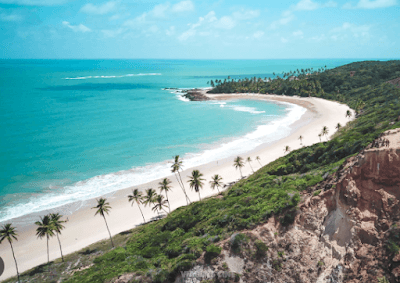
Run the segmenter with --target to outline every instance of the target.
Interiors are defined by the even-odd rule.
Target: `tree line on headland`
[[[321,142],[316,144],[295,150],[291,150],[283,145],[286,155],[264,166],[246,179],[241,180],[216,198],[210,198],[181,207],[170,213],[164,218],[133,229],[127,240],[110,251],[98,254],[91,259],[93,265],[72,275],[63,275],[66,282],[108,282],[123,274],[132,273],[151,282],[173,282],[182,271],[190,270],[204,253],[211,258],[220,252],[216,244],[243,229],[252,229],[258,225],[267,222],[272,215],[283,225],[289,225],[293,221],[300,198],[299,193],[324,180],[325,176],[338,170],[347,158],[357,153],[377,138],[386,130],[400,127],[400,90],[395,84],[387,83],[400,77],[400,61],[368,61],[353,63],[332,69],[314,72],[306,71],[275,79],[270,80],[263,79],[233,80],[229,80],[215,83],[213,92],[253,92],[282,94],[289,95],[288,89],[297,87],[296,82],[302,81],[294,95],[305,96],[315,96],[345,103],[357,111],[356,119],[345,125],[337,125],[338,132],[326,141],[321,129]],[[2,228],[9,234],[0,234],[0,240],[9,240],[16,236],[16,230],[10,225]],[[235,163],[239,172],[245,163],[240,157]],[[400,239],[394,239],[391,245],[400,247]],[[46,272],[38,272],[43,283],[46,276]],[[142,205],[141,199],[136,202],[133,191],[131,200]],[[389,277],[391,271],[388,266],[385,274]],[[308,85],[308,81],[313,81],[315,87]],[[322,89],[317,91],[318,82]],[[305,138],[301,136],[299,143]]]

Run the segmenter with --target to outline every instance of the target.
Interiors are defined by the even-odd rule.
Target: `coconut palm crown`
[[[105,222],[109,235],[112,246],[113,247],[114,247],[114,243],[113,243],[110,231],[106,220],[105,215],[106,214],[108,215],[111,209],[111,207],[106,198],[101,198],[97,200],[97,206],[92,208],[93,209],[97,209],[95,215],[100,214],[103,218]]]
[[[170,208],[168,196],[167,192],[172,190],[171,189],[172,187],[170,186],[171,182],[168,178],[164,178],[160,183],[159,181],[159,187],[161,194],[164,191],[166,195],[166,201],[168,204],[169,211],[170,213]]]
[[[172,170],[170,171],[173,173],[175,173],[176,178],[184,193],[186,200],[187,204],[191,203],[190,202],[190,199],[188,198],[180,173],[181,168],[182,170],[182,162],[180,159],[179,155],[175,155],[173,164],[171,166]]]
[[[136,202],[141,213],[142,217],[145,223],[146,221],[144,217],[143,213],[140,207],[140,203],[141,205],[143,201],[143,196],[141,191],[138,191],[140,190],[136,188],[132,190],[132,194],[130,195],[128,195],[128,201],[132,203],[132,207],[133,205],[133,203]]]
[[[234,159],[234,162],[233,166],[237,169],[239,169],[241,177],[242,179],[243,177],[242,173],[241,168],[245,166],[244,165],[243,158],[239,156],[238,156]]]
[[[212,177],[212,178],[210,182],[209,182],[212,189],[214,190],[216,187],[218,191],[218,193],[220,193],[219,188],[223,186],[222,177],[220,175],[216,174]]]
[[[54,236],[54,226],[49,215],[45,215],[44,217],[40,217],[40,221],[36,221],[35,224],[38,226],[36,230],[36,234],[38,238],[42,238],[46,237],[47,243],[47,249],[48,265],[49,263],[49,246],[48,241],[49,243],[49,238]]]
[[[61,234],[61,231],[65,228],[63,225],[66,221],[61,220],[62,217],[63,216],[58,213],[52,213],[48,216],[50,216],[50,221],[52,222],[54,231],[57,237],[58,242],[59,244],[62,261],[64,262],[63,254],[62,251],[61,242],[59,238],[59,234]]]
[[[164,196],[162,195],[156,195],[154,199],[154,207],[151,209],[155,211],[159,211],[163,210],[167,215],[169,213],[163,208],[168,206],[168,201],[164,199]]]
[[[204,176],[203,175],[198,169],[192,171],[192,175],[190,177],[189,175],[189,180],[188,180],[190,188],[195,190],[195,192],[198,192],[200,201],[201,201],[200,190],[203,186],[203,183],[204,179],[200,177]]]

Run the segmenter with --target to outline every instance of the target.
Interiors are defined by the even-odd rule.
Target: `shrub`
[[[207,263],[210,263],[212,259],[220,255],[222,248],[214,245],[215,244],[210,244],[212,245],[207,246],[205,255],[205,259]]]
[[[256,254],[259,258],[260,257],[266,256],[265,255],[268,250],[268,248],[264,242],[260,240],[256,240],[254,244],[255,244],[256,250]]]
[[[240,250],[241,244],[247,242],[247,238],[244,234],[240,233],[235,233],[231,236],[230,240],[230,244],[231,248],[234,252],[239,252]]]

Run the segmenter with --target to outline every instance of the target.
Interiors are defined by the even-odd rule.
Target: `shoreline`
[[[313,97],[311,98],[290,97],[275,95],[245,94],[204,94],[212,100],[242,99],[265,100],[275,102],[285,102],[299,105],[307,109],[300,119],[290,125],[290,135],[271,143],[263,144],[241,155],[245,159],[248,155],[253,159],[252,166],[256,171],[261,167],[254,158],[260,155],[262,166],[284,155],[283,149],[287,144],[292,149],[300,148],[299,135],[304,136],[303,145],[307,146],[319,142],[318,134],[324,126],[328,126],[331,136],[335,131],[334,127],[338,123],[345,124],[350,120],[344,117],[349,106]],[[95,198],[82,202],[82,207],[78,208],[75,212],[68,216],[69,222],[65,223],[65,229],[60,237],[65,255],[79,250],[95,242],[108,238],[108,234],[103,221],[99,216],[94,217],[94,210],[90,209],[96,204]],[[13,243],[20,273],[47,261],[45,240],[37,240],[35,234],[35,225],[27,225],[23,227],[17,226],[18,241]],[[136,204],[132,207],[128,202],[126,196],[131,193],[132,188],[126,188],[106,195],[112,208],[107,220],[112,234],[114,235],[133,228],[141,224],[143,220]],[[217,191],[210,190],[208,182],[213,174],[221,175],[225,184],[236,181],[240,178],[240,174],[232,165],[234,155],[230,157],[211,162],[191,168],[187,168],[181,173],[190,201],[198,201],[198,194],[190,190],[187,184],[187,177],[193,169],[199,169],[204,175],[205,180],[203,190],[201,190],[202,199],[217,194]],[[169,195],[172,210],[186,204],[183,192],[178,186],[175,176],[171,175],[167,177],[172,181],[173,190]],[[8,267],[0,279],[3,280],[16,274],[15,269],[9,245],[2,244],[0,248],[0,254]],[[60,257],[57,239],[53,238],[49,241],[50,251],[50,261]],[[143,190],[150,187],[157,189],[159,180],[155,180],[135,187]],[[142,207],[146,220],[157,215],[148,207]],[[244,176],[251,174],[251,170],[246,161],[243,171]],[[75,204],[70,204],[49,211],[60,211]],[[29,215],[25,217],[32,217],[36,215],[43,215],[43,212]]]

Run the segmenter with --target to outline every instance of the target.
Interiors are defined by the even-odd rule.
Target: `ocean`
[[[180,90],[190,88],[206,88],[210,80],[230,78],[271,77],[282,72],[304,68],[334,67],[356,61],[349,59],[285,60],[147,60],[0,60],[0,223],[31,213],[49,209],[69,203],[88,199],[170,175],[170,162],[175,155],[181,155],[185,169],[249,151],[262,144],[275,141],[288,135],[290,131],[289,125],[300,118],[306,109],[296,105],[246,100],[190,102],[181,97]]]

